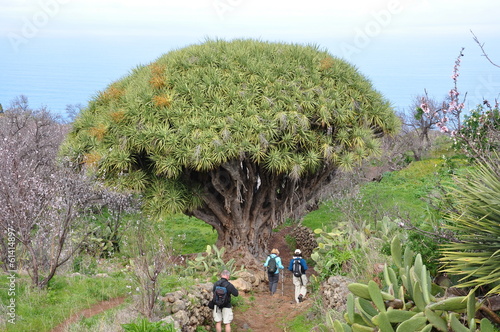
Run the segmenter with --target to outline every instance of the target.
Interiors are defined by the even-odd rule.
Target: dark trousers
[[[278,286],[279,278],[279,273],[268,273],[269,285],[269,289],[272,295],[273,294],[276,292]]]

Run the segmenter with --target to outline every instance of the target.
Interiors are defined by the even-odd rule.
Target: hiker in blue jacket
[[[272,296],[276,292],[279,281],[279,276],[280,270],[285,269],[279,256],[279,249],[273,248],[270,255],[268,256],[264,265],[268,274],[269,286],[270,293]]]
[[[302,258],[302,254],[300,249],[296,249],[293,257],[290,262],[288,269],[293,273],[293,283],[295,286],[295,300],[298,304],[303,301],[307,292],[307,288],[306,287],[308,280],[306,275],[306,271],[308,268],[306,261]],[[294,270],[294,266],[298,267]],[[298,265],[295,265],[296,261]]]

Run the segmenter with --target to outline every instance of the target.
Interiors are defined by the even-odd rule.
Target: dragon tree
[[[349,169],[369,156],[380,153],[380,137],[398,131],[399,122],[389,103],[354,66],[314,46],[246,40],[209,40],[202,43],[169,52],[151,63],[133,69],[129,75],[113,83],[91,100],[76,118],[62,151],[74,163],[91,170],[109,185],[139,192],[144,199],[144,210],[159,217],[178,212],[199,218],[213,227],[218,233],[217,245],[248,258],[262,256],[266,251],[272,229],[284,222],[287,217],[304,210],[308,203],[317,199],[322,189],[331,184],[340,169]]]

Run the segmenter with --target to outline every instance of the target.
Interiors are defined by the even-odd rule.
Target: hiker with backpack
[[[279,256],[279,249],[273,248],[270,255],[268,256],[264,265],[268,274],[269,288],[271,296],[276,292],[278,286],[279,280],[279,276],[280,270],[285,269]]]
[[[293,283],[295,286],[295,300],[298,304],[303,301],[307,292],[306,286],[308,281],[306,274],[305,274],[308,268],[305,259],[302,258],[302,254],[300,249],[296,249],[293,257],[290,262],[288,269],[293,273]]]
[[[233,313],[231,303],[231,295],[238,297],[238,291],[233,284],[229,282],[230,273],[227,269],[221,272],[221,278],[214,284],[213,289],[213,298],[209,304],[209,308],[213,309],[213,317],[216,324],[216,332],[222,332],[222,323],[226,324],[225,325],[225,332],[231,332],[231,323],[233,319]]]

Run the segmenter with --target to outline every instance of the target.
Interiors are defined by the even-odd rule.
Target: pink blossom
[[[428,114],[430,111],[428,106],[424,101],[420,106],[420,107],[424,112],[424,113]]]

